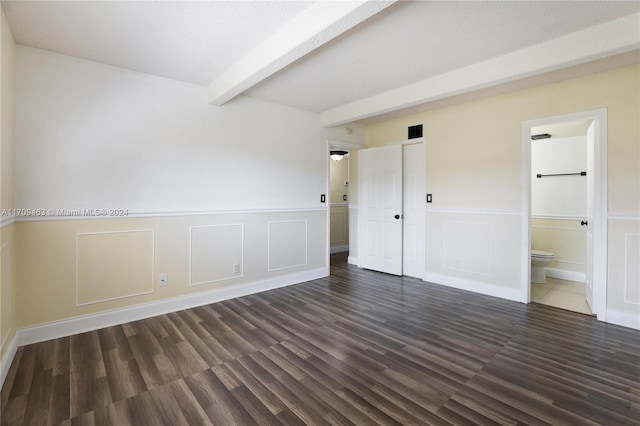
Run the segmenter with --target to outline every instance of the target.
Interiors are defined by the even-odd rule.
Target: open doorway
[[[587,314],[597,314],[599,320],[604,320],[606,301],[606,217],[607,207],[606,186],[606,109],[523,122],[523,181],[523,234],[526,246],[523,252],[523,287],[526,293],[523,299]]]
[[[592,166],[593,157],[588,155],[588,132],[593,123],[593,119],[586,119],[531,127],[531,282],[530,286],[531,301],[564,309],[591,315],[592,311],[587,298],[587,284],[588,190],[588,179],[587,172]]]
[[[328,208],[327,206],[326,232],[327,236],[326,245],[327,249],[326,256],[326,263],[329,267],[332,258],[345,258],[349,264],[357,264],[357,254],[357,239],[353,235],[357,225],[357,206],[354,202],[355,198],[351,196],[353,191],[350,184],[357,162],[357,151],[364,149],[362,145],[334,139],[327,139],[326,154],[327,176],[326,189]],[[338,151],[332,159],[331,155],[333,151]]]
[[[329,232],[330,254],[343,253],[348,253],[349,249],[349,204],[348,195],[350,163],[350,156],[349,151],[343,148],[338,149],[330,149],[329,174]]]

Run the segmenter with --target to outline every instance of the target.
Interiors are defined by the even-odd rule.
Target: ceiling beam
[[[379,1],[368,1],[316,1],[301,13],[282,27],[274,34],[256,47],[211,83],[208,88],[209,104],[222,105],[228,101],[331,40],[392,5],[397,0]]]
[[[473,91],[506,83],[552,71],[639,49],[640,45],[640,12],[539,44],[439,75],[408,85],[331,109],[321,113],[322,124],[327,128],[348,123]]]

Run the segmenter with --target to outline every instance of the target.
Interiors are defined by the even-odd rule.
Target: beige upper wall
[[[14,156],[13,152],[14,144],[14,92],[15,42],[2,8],[0,7],[0,131],[0,209],[9,209],[14,207],[13,184]],[[15,330],[15,305],[13,295],[13,269],[15,257],[13,251],[15,247],[14,240],[14,226],[10,225],[0,228],[0,360],[3,360]],[[6,219],[6,216],[0,216],[0,219]]]
[[[422,122],[427,143],[427,190],[434,194],[433,208],[466,208],[517,211],[521,210],[521,168],[522,158],[521,125],[523,121],[607,107],[608,115],[608,157],[609,213],[619,215],[638,215],[640,207],[640,65],[634,65],[597,74],[454,106],[413,115],[371,125],[367,129],[367,147],[379,146],[389,142],[405,139],[408,126]]]
[[[0,108],[1,124],[1,150],[0,154],[1,160],[1,172],[0,176],[1,182],[1,187],[0,206],[5,209],[14,207],[14,95],[15,43],[14,38],[4,12],[0,6],[1,18],[0,26],[1,48],[1,104]]]

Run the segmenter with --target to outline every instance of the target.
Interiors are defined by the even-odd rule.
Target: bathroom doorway
[[[523,145],[526,134],[527,143],[523,155],[526,159],[527,176],[523,204],[529,213],[526,218],[527,254],[526,300],[591,315],[596,313],[599,320],[604,320],[606,300],[606,181],[606,110],[574,114],[523,123]]]
[[[588,167],[587,150],[587,131],[593,124],[593,119],[586,119],[531,127],[531,269],[531,301],[564,309],[591,315],[592,311],[587,299],[586,283],[587,255],[587,171]]]

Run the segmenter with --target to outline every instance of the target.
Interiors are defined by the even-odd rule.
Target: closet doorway
[[[422,279],[424,275],[425,249],[425,217],[426,151],[424,138],[420,137],[381,147],[360,150],[358,154],[359,160],[359,185],[358,236],[359,266],[364,268],[396,275],[406,275]]]

